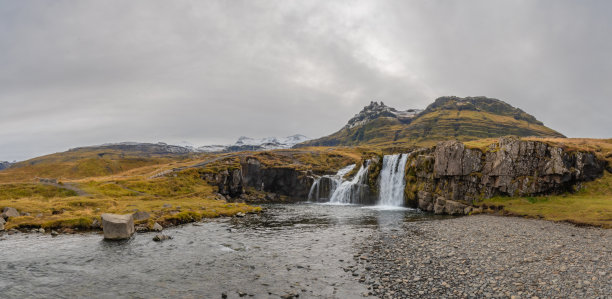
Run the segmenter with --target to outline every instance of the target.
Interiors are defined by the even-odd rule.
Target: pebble
[[[577,227],[569,224],[530,219],[483,215],[428,221],[406,222],[402,231],[379,231],[366,238],[353,257],[362,276],[361,282],[367,284],[370,296],[384,298],[460,298],[469,297],[510,298],[603,298],[612,293],[610,266],[612,262],[612,230],[587,227]]]

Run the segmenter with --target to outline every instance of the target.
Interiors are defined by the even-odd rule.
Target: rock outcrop
[[[525,141],[515,138],[506,137],[491,145],[485,150],[468,148],[462,143],[455,141],[440,142],[435,148],[420,150],[412,153],[407,166],[407,180],[406,191],[409,205],[438,214],[462,214],[469,213],[471,204],[476,200],[498,196],[529,196],[545,194],[555,194],[572,191],[577,183],[592,180],[602,175],[606,166],[605,162],[598,160],[592,152],[566,151],[562,148],[536,141]]]
[[[116,240],[129,239],[133,235],[135,231],[134,222],[133,218],[131,214],[124,215],[112,214],[101,214],[104,238],[108,240]]]
[[[301,200],[305,200],[308,196],[311,186],[313,182],[313,178],[304,171],[297,170],[290,167],[267,167],[254,157],[250,157],[241,162],[244,186],[252,187],[264,192],[275,193]]]
[[[245,188],[249,187],[268,193],[273,194],[271,202],[276,198],[280,198],[276,195],[283,195],[292,200],[304,200],[307,198],[313,179],[308,173],[285,166],[272,167],[263,165],[260,161],[252,157],[248,157],[240,162],[240,168],[234,168],[222,170],[216,173],[206,173],[202,174],[202,178],[207,181],[218,187],[218,192],[222,195],[229,198],[236,199],[245,193]]]

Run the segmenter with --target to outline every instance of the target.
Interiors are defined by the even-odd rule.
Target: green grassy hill
[[[533,116],[500,100],[482,97],[470,97],[466,98],[452,97],[441,97],[421,112],[411,117],[402,117],[395,109],[374,103],[368,106],[351,120],[348,125],[332,135],[302,143],[298,146],[347,146],[364,145],[392,147],[420,145],[421,146],[432,145],[439,141],[453,139],[464,141],[510,135],[561,138],[565,136],[545,126]]]

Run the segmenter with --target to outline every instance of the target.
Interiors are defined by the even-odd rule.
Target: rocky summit
[[[494,138],[508,135],[523,136],[552,137],[564,137],[563,135],[547,127],[533,116],[500,100],[486,97],[440,97],[424,110],[412,109],[401,111],[387,106],[382,102],[372,102],[352,118],[348,122],[341,130],[328,136],[304,142],[297,146],[344,146],[367,145],[393,147],[423,145],[433,145],[437,142],[452,139],[464,141],[485,138]]]

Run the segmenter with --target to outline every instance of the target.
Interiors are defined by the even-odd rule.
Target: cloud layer
[[[242,135],[256,137],[293,135],[299,133],[316,138],[334,132],[371,100],[381,100],[397,109],[423,108],[440,95],[487,96],[501,99],[532,114],[549,126],[571,137],[610,137],[612,102],[612,36],[612,2],[601,1],[265,1],[14,1],[0,3],[0,160],[20,160],[77,146],[121,141],[178,142],[185,140],[195,144],[230,143]]]

